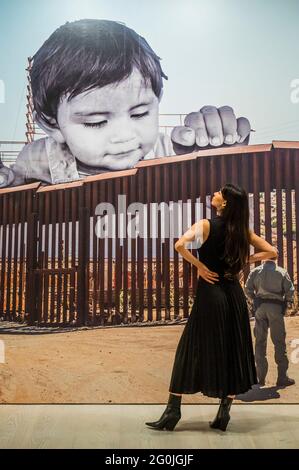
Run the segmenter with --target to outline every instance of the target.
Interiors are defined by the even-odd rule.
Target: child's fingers
[[[200,109],[204,117],[207,133],[209,137],[210,145],[214,147],[222,146],[224,137],[223,135],[222,124],[218,110],[215,106],[205,106]]]
[[[8,186],[12,183],[14,179],[14,175],[13,171],[10,168],[3,166],[0,169],[0,187],[4,187]]]
[[[185,117],[184,124],[187,127],[189,127],[195,130],[195,131],[198,129],[205,129],[205,123],[203,115],[200,111],[196,112],[192,112],[190,113]]]
[[[219,108],[214,106],[206,105],[198,111],[187,114],[184,121],[185,126],[178,126],[173,129],[171,136],[174,146],[176,145],[182,150],[175,153],[180,154],[189,151],[187,150],[196,144],[196,148],[210,148],[222,146],[224,144],[233,146],[244,145],[248,144],[251,128],[250,124],[248,119],[243,117],[236,119],[234,111],[232,107],[226,105]]]
[[[185,146],[193,146],[195,143],[195,132],[192,128],[184,126],[177,126],[172,130],[171,137],[172,141],[178,144]]]
[[[196,139],[196,143],[198,147],[204,147],[208,145],[209,144],[209,140],[203,115],[200,111],[196,112],[192,112],[188,114],[185,118],[184,122],[185,126],[192,128],[195,132]]]
[[[224,143],[230,145],[234,144],[238,139],[237,128],[237,120],[233,110],[231,107],[226,105],[219,108],[218,111],[221,118],[224,138]]]
[[[251,127],[250,123],[248,119],[244,117],[239,117],[237,120],[237,132],[239,136],[238,142],[240,143],[244,143],[245,139],[250,135]]]
[[[196,143],[198,147],[206,147],[208,144],[209,146],[209,138],[207,133],[206,128],[200,128],[196,130]]]

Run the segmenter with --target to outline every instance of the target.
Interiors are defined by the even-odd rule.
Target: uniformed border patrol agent
[[[255,344],[255,357],[258,380],[260,385],[265,385],[265,381],[268,370],[268,363],[266,355],[267,345],[268,328],[270,328],[270,334],[275,350],[275,360],[278,369],[277,386],[286,386],[295,384],[295,381],[287,376],[287,372],[289,364],[286,348],[286,334],[284,318],[286,308],[292,305],[294,297],[294,286],[287,271],[284,268],[277,266],[276,260],[271,259],[265,261],[260,265],[251,271],[247,279],[244,290],[248,298],[254,301],[255,319],[254,333],[256,341]]]

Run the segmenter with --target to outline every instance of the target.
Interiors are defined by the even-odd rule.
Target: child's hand
[[[224,106],[217,108],[214,106],[204,106],[197,112],[190,113],[185,117],[184,126],[178,126],[173,129],[171,136],[176,154],[186,153],[202,149],[219,147],[225,145],[232,146],[247,145],[249,141],[251,126],[247,118],[243,117],[236,118],[233,109],[229,106]]]
[[[11,185],[11,184],[14,180],[14,175],[13,171],[9,168],[4,166],[0,159],[0,188],[6,187]]]

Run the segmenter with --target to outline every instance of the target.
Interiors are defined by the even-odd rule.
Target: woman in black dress
[[[210,427],[225,431],[230,418],[229,411],[235,395],[247,392],[252,385],[258,383],[256,373],[247,302],[238,276],[246,264],[277,257],[277,250],[263,239],[249,229],[249,213],[248,196],[245,190],[233,184],[225,184],[219,192],[215,192],[211,204],[217,211],[217,215],[211,219],[203,219],[193,225],[175,244],[175,249],[188,261],[196,266],[198,271],[198,279],[196,297],[188,320],[177,347],[169,389],[170,394],[167,407],[158,421],[145,423],[151,428],[173,430],[182,415],[180,409],[182,394],[193,394],[199,392],[207,396],[221,398],[218,412]],[[201,246],[197,249],[198,258],[194,257],[190,251],[185,248],[185,243],[189,243],[198,239]],[[250,256],[250,245],[254,246],[259,252]]]

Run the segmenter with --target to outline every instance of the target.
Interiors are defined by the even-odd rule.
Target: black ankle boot
[[[233,398],[227,397],[226,398],[222,398],[220,404],[217,415],[213,421],[214,422],[210,422],[210,426],[211,428],[220,429],[225,432],[227,426],[230,419],[230,413],[229,415],[230,410],[233,400]]]
[[[182,397],[177,395],[170,394],[167,406],[159,420],[154,422],[146,422],[145,424],[153,428],[163,430],[161,429],[173,430],[181,417],[181,413],[180,409],[181,401]]]

